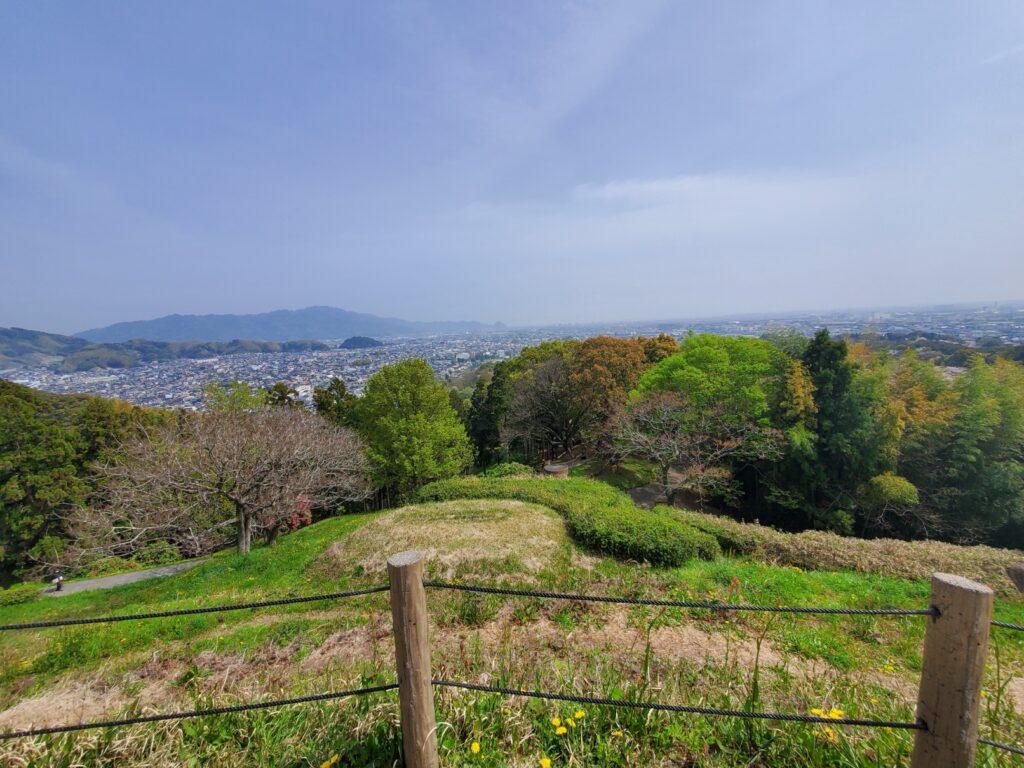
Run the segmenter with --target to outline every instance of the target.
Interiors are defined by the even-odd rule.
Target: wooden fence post
[[[421,553],[417,551],[405,551],[392,556],[387,561],[399,688],[400,710],[406,768],[438,768],[436,725],[431,678],[431,667],[429,641],[429,625],[423,581],[424,565]]]
[[[993,604],[993,591],[987,587],[958,576],[937,573],[932,576],[931,605],[939,614],[928,619],[916,716],[928,729],[916,732],[911,768],[973,768],[977,743],[980,700]]]

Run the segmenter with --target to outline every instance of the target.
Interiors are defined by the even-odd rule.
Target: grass
[[[592,458],[572,467],[569,472],[570,477],[588,478],[601,481],[619,490],[626,491],[654,482],[657,478],[656,468],[649,463],[632,458],[625,459],[617,466],[612,466],[598,458]]]
[[[433,624],[432,659],[436,677],[627,699],[802,713],[835,707],[854,717],[911,720],[925,621],[907,618],[734,614],[480,596],[431,590],[427,598]],[[378,558],[398,549],[429,543],[447,579],[585,593],[797,605],[922,607],[927,604],[928,582],[878,573],[820,570],[763,562],[755,553],[658,568],[580,552],[566,537],[559,518],[529,502],[467,500],[419,505],[385,513],[331,519],[283,537],[274,548],[259,547],[246,558],[224,553],[195,569],[169,578],[0,608],[0,623],[198,606],[381,584]],[[337,603],[0,635],[0,729],[9,727],[14,706],[68,700],[63,723],[126,711],[168,711],[390,682],[395,678],[387,596],[382,594]],[[709,719],[638,710],[576,706],[441,689],[436,694],[442,764],[456,766],[539,766],[545,757],[555,766],[814,766],[908,765],[911,736],[903,732]],[[357,699],[106,731],[0,742],[0,764],[72,766],[210,765],[318,766],[335,755],[340,766],[393,766],[401,754],[396,695],[380,694]],[[1024,678],[1024,637],[994,632],[982,733],[1013,743],[1024,743],[1024,721],[1012,710],[1012,680]],[[997,600],[999,618],[1024,624],[1024,603],[1008,595]],[[980,766],[1012,765],[1010,758],[981,747]],[[482,537],[494,534],[501,556],[480,558]],[[74,709],[103,693],[108,709]],[[559,734],[551,718],[560,718],[567,732]]]
[[[547,506],[564,516],[570,534],[575,542],[593,552],[660,566],[677,566],[695,558],[714,559],[720,555],[720,548],[714,536],[703,532],[674,515],[654,514],[637,508],[626,494],[598,481],[580,478],[560,479],[540,477],[512,477],[490,478],[476,476],[434,482],[419,490],[421,501],[446,501],[462,499],[514,499]]]
[[[724,551],[775,563],[820,570],[846,570],[887,575],[909,579],[929,579],[933,572],[953,573],[983,583],[1004,596],[1018,596],[1018,591],[1007,575],[1007,567],[1021,562],[1024,557],[1019,551],[982,546],[964,546],[932,541],[909,542],[892,539],[858,539],[821,531],[807,531],[795,534],[784,533],[762,525],[741,523],[725,517],[658,506],[657,511],[675,516],[683,522],[714,536]]]

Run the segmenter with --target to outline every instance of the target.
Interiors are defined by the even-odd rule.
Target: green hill
[[[338,517],[307,527],[242,557],[225,551],[193,570],[165,579],[0,607],[0,623],[186,608],[359,588],[386,583],[381,561],[393,551],[412,546],[429,550],[428,576],[463,582],[580,593],[805,606],[920,607],[927,604],[927,581],[865,572],[822,570],[765,562],[761,550],[659,568],[602,554],[598,544],[578,545],[572,517],[610,507],[621,494],[595,481],[474,478],[427,487],[422,496],[447,498],[381,513]],[[920,618],[763,615],[502,598],[431,590],[432,664],[436,677],[652,701],[801,713],[834,707],[853,717],[912,719],[924,624]],[[386,593],[340,601],[53,630],[0,633],[0,729],[98,719],[127,711],[170,711],[390,682],[395,678]],[[578,765],[835,766],[906,765],[911,735],[906,732],[712,719],[439,690],[436,699],[442,764],[496,766]],[[396,697],[386,692],[358,699],[56,737],[0,742],[0,763],[68,765],[319,765],[337,755],[340,766],[390,766],[400,757]],[[1000,666],[988,670],[983,734],[996,727],[1003,741],[1024,740],[1024,724],[1012,699],[1024,679],[1024,638],[1008,632],[995,638]],[[998,618],[1024,622],[1024,601],[1008,593],[997,600]],[[559,735],[551,719],[575,724]],[[815,543],[801,543],[807,566]],[[0,593],[0,601],[25,598],[20,593]],[[1010,765],[994,754],[986,765]]]
[[[80,338],[16,328],[0,328],[0,368],[14,368],[30,366],[44,366],[63,373],[108,368],[124,368],[151,362],[185,359],[198,359],[244,353],[295,352],[326,350],[328,346],[320,342],[307,340],[276,342],[241,340],[205,342],[169,342],[135,339],[118,343],[93,343]]]

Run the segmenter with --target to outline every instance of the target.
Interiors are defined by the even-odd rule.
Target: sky
[[[1024,3],[1014,0],[687,2],[683,0],[460,2],[80,2],[0,3],[0,325],[64,332],[174,313],[248,313],[321,304],[416,320],[464,319],[530,325],[1024,298]]]

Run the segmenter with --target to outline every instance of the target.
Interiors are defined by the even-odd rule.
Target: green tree
[[[451,406],[446,389],[436,378],[428,363],[421,359],[408,359],[392,365],[385,366],[368,380],[364,394],[354,405],[354,424],[366,445],[376,485],[403,499],[421,484],[458,475],[472,462],[472,452],[463,424]]]
[[[273,407],[296,407],[301,408],[305,407],[303,402],[299,399],[298,392],[285,382],[278,382],[265,390],[265,401],[268,406]]]
[[[336,424],[343,426],[352,426],[354,404],[357,400],[356,396],[348,392],[344,380],[334,376],[326,388],[314,388],[313,395],[313,401],[316,412]]]
[[[256,411],[267,406],[267,395],[266,391],[254,388],[244,382],[236,380],[232,380],[227,383],[217,382],[212,382],[203,389],[204,401],[212,412],[235,412],[240,413]]]

